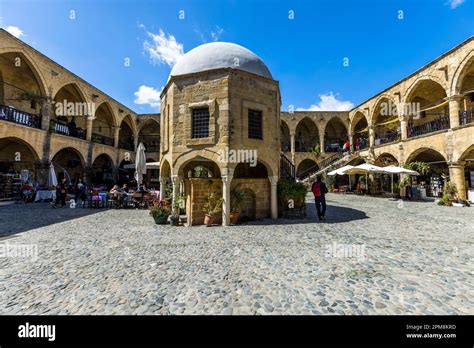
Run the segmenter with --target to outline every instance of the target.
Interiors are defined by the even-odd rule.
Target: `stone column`
[[[353,138],[354,140],[354,134],[349,132],[348,137],[350,144],[350,151],[352,154],[355,150],[354,142]]]
[[[278,209],[277,190],[278,176],[269,176],[270,183],[271,187],[271,218],[273,219],[277,219],[278,217]]]
[[[120,127],[116,126],[113,127],[114,131],[114,147],[117,148],[119,147],[119,141],[120,131]]]
[[[401,116],[400,118],[401,136],[401,140],[403,141],[408,139],[408,121],[409,117],[407,116]]]
[[[166,178],[160,176],[159,180],[160,184],[159,197],[160,200],[163,200],[164,198],[164,192],[166,184]]]
[[[48,97],[45,103],[42,105],[41,110],[41,117],[42,115],[41,122],[41,129],[45,131],[49,131],[49,127],[51,118],[54,115],[53,110],[52,102],[51,98]]]
[[[224,199],[222,206],[222,225],[227,227],[230,223],[230,213],[231,209],[230,198],[230,188],[233,176],[231,175],[223,175],[222,177],[221,175],[223,186],[223,201]]]
[[[368,127],[369,143],[369,147],[372,148],[374,147],[375,143],[375,131],[374,126],[370,125]]]
[[[92,136],[93,124],[94,117],[92,116],[88,116],[86,120],[86,139],[87,141],[91,141]]]
[[[138,142],[139,138],[138,140],[138,135],[134,135],[134,150],[136,153],[138,146]]]
[[[293,132],[291,133],[290,134],[290,143],[291,159],[294,164],[295,162],[295,133]]]
[[[324,131],[319,131],[320,150],[321,155],[322,154],[325,154],[325,135]]]
[[[467,199],[467,195],[465,179],[464,171],[465,169],[465,163],[460,161],[460,162],[451,163],[449,166],[449,171],[450,181],[454,183],[456,185],[458,192],[459,197],[464,200]]]
[[[449,105],[450,128],[454,128],[459,127],[459,113],[461,109],[461,101],[463,97],[458,95],[453,95],[455,96],[452,96],[448,99]]]
[[[172,213],[175,217],[176,216],[179,214],[179,209],[178,209],[174,207],[174,203],[176,200],[178,196],[179,192],[179,187],[180,179],[178,175],[173,175],[171,176],[172,186]]]

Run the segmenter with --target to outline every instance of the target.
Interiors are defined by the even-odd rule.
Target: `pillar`
[[[375,131],[374,126],[370,125],[368,127],[369,143],[369,147],[372,148],[374,147],[375,143]]]
[[[407,116],[402,116],[400,119],[400,124],[401,140],[404,141],[408,139],[408,121],[409,117]]]
[[[230,223],[230,214],[231,210],[230,195],[230,188],[233,176],[228,174],[227,175],[223,175],[221,176],[223,185],[223,201],[224,199],[222,206],[222,225],[227,227]]]
[[[290,133],[290,141],[291,159],[294,164],[295,162],[295,132],[291,132],[293,133]]]
[[[320,153],[323,154],[325,153],[325,135],[324,131],[319,131],[320,148]]]
[[[348,137],[350,144],[350,152],[353,153],[355,151],[354,142],[353,143],[354,134],[349,132]]]
[[[160,185],[159,194],[159,199],[162,200],[166,197],[164,197],[165,192],[166,180],[165,178],[160,176],[159,181]]]
[[[92,137],[93,121],[94,117],[92,116],[88,116],[86,120],[86,139],[87,141],[91,141]]]
[[[117,148],[119,147],[120,131],[120,127],[116,126],[114,126],[114,147]]]
[[[138,136],[139,135],[135,134],[133,139],[134,141],[134,150],[136,153],[138,146],[138,139],[139,141]]]
[[[179,209],[175,207],[174,206],[174,201],[175,203],[179,193],[179,191],[180,177],[177,175],[173,175],[171,176],[172,186],[172,215],[174,216],[178,216],[179,214]]]
[[[461,109],[461,104],[462,96],[456,95],[452,96],[448,99],[449,107],[450,128],[454,128],[459,127],[460,123],[459,122],[459,113]]]
[[[51,99],[48,97],[45,103],[42,105],[41,110],[41,129],[45,131],[49,131],[50,121],[53,114],[53,110],[52,103]]]
[[[464,173],[465,167],[465,163],[463,162],[454,162],[456,163],[452,163],[449,165],[449,169],[450,181],[452,182],[456,185],[458,192],[459,198],[466,200],[467,199],[467,195],[465,177]]]
[[[272,219],[276,219],[278,218],[277,189],[278,180],[278,176],[269,176],[270,183],[271,187],[271,217]]]

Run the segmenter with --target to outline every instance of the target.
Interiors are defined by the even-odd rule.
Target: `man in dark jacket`
[[[319,175],[316,180],[317,181],[313,183],[312,187],[312,191],[314,195],[315,199],[315,202],[317,213],[319,220],[325,220],[326,205],[325,196],[325,195],[328,191],[326,186],[323,181],[322,183],[322,179]]]

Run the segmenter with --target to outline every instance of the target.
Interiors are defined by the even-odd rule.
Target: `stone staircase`
[[[320,168],[314,171],[303,179],[301,181],[305,183],[308,183],[315,180],[317,175],[323,175],[330,171],[341,167],[345,165],[354,159],[360,156],[359,151],[357,151],[343,156],[338,153],[330,157],[319,163]]]

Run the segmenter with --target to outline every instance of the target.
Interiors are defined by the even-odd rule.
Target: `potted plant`
[[[245,197],[245,195],[244,191],[237,189],[235,189],[231,191],[231,205],[230,218],[230,223],[235,224],[239,221],[241,205]]]
[[[173,226],[178,226],[179,224],[179,218],[181,206],[181,204],[183,201],[184,197],[180,194],[179,193],[174,201],[173,199],[172,206],[172,214],[170,218],[170,224]]]
[[[457,200],[457,195],[458,191],[456,186],[453,182],[449,181],[445,183],[443,187],[443,197],[446,197],[446,199],[450,204],[448,205],[453,205],[453,203],[458,203]]]
[[[222,197],[219,198],[216,192],[209,190],[208,194],[206,195],[205,200],[206,201],[203,207],[203,212],[205,212],[204,224],[207,226],[211,226],[214,220],[214,216],[221,211],[222,207],[223,199]]]
[[[170,214],[170,212],[168,208],[162,204],[158,203],[157,205],[153,205],[150,209],[150,214],[154,219],[156,224],[167,224],[167,221]]]

